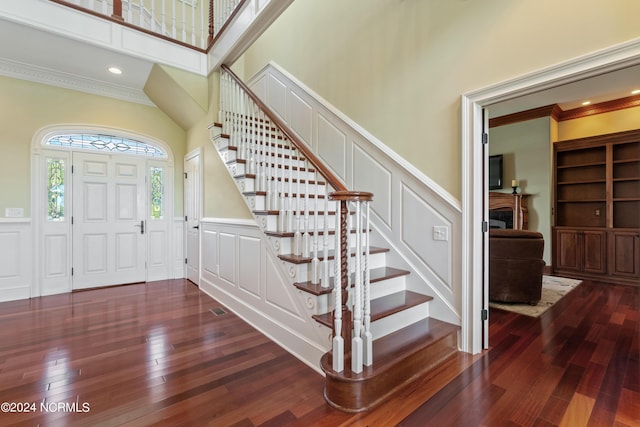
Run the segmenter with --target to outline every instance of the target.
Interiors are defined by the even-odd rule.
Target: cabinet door
[[[640,233],[629,231],[627,232],[619,231],[611,233],[613,252],[612,266],[611,273],[615,275],[631,277],[640,277]]]
[[[580,257],[579,232],[576,230],[556,230],[556,253],[555,268],[562,270],[569,270],[580,271]]]
[[[606,235],[606,231],[594,231],[586,230],[582,232],[583,248],[583,263],[582,268],[584,272],[597,273],[606,273],[606,264],[607,254]]]

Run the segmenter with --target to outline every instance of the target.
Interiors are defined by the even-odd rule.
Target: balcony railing
[[[207,50],[217,35],[244,0],[50,0],[54,2],[115,20],[149,33],[199,49]]]

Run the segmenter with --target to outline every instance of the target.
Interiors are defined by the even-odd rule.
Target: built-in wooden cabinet
[[[640,285],[640,130],[618,133],[568,141],[561,141],[554,144],[555,172],[554,180],[555,188],[553,247],[554,272],[558,274],[614,282]]]

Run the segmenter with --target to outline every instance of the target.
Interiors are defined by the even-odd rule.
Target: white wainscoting
[[[173,278],[177,279],[185,277],[184,248],[184,217],[175,217],[173,225],[173,243],[172,247],[173,259]]]
[[[31,294],[33,279],[32,235],[30,218],[12,219],[0,218],[0,302],[29,298]]]
[[[374,231],[373,244],[393,248],[388,260],[396,267],[409,269],[413,272],[407,279],[407,288],[437,297],[429,306],[432,317],[457,324],[461,324],[462,295],[461,236],[462,213],[460,202],[417,169],[276,64],[270,63],[249,81],[249,87],[282,118],[311,149],[321,159],[341,178],[349,189],[374,192],[372,223]],[[446,240],[434,240],[434,227],[441,227],[447,236]]]
[[[307,307],[306,295],[291,284],[281,261],[276,256],[262,232],[254,221],[204,218],[201,222],[201,289],[318,372],[320,358],[329,348],[330,330],[314,321],[311,317],[313,307]]]

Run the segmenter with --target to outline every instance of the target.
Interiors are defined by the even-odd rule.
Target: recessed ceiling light
[[[109,67],[108,70],[110,72],[118,75],[122,74],[122,70],[120,68],[114,67]]]
[[[633,95],[640,94],[640,89],[635,89],[637,90],[634,90],[630,93]]]
[[[583,107],[584,106],[588,106],[587,105],[591,104],[591,101],[586,101],[582,102]]]

